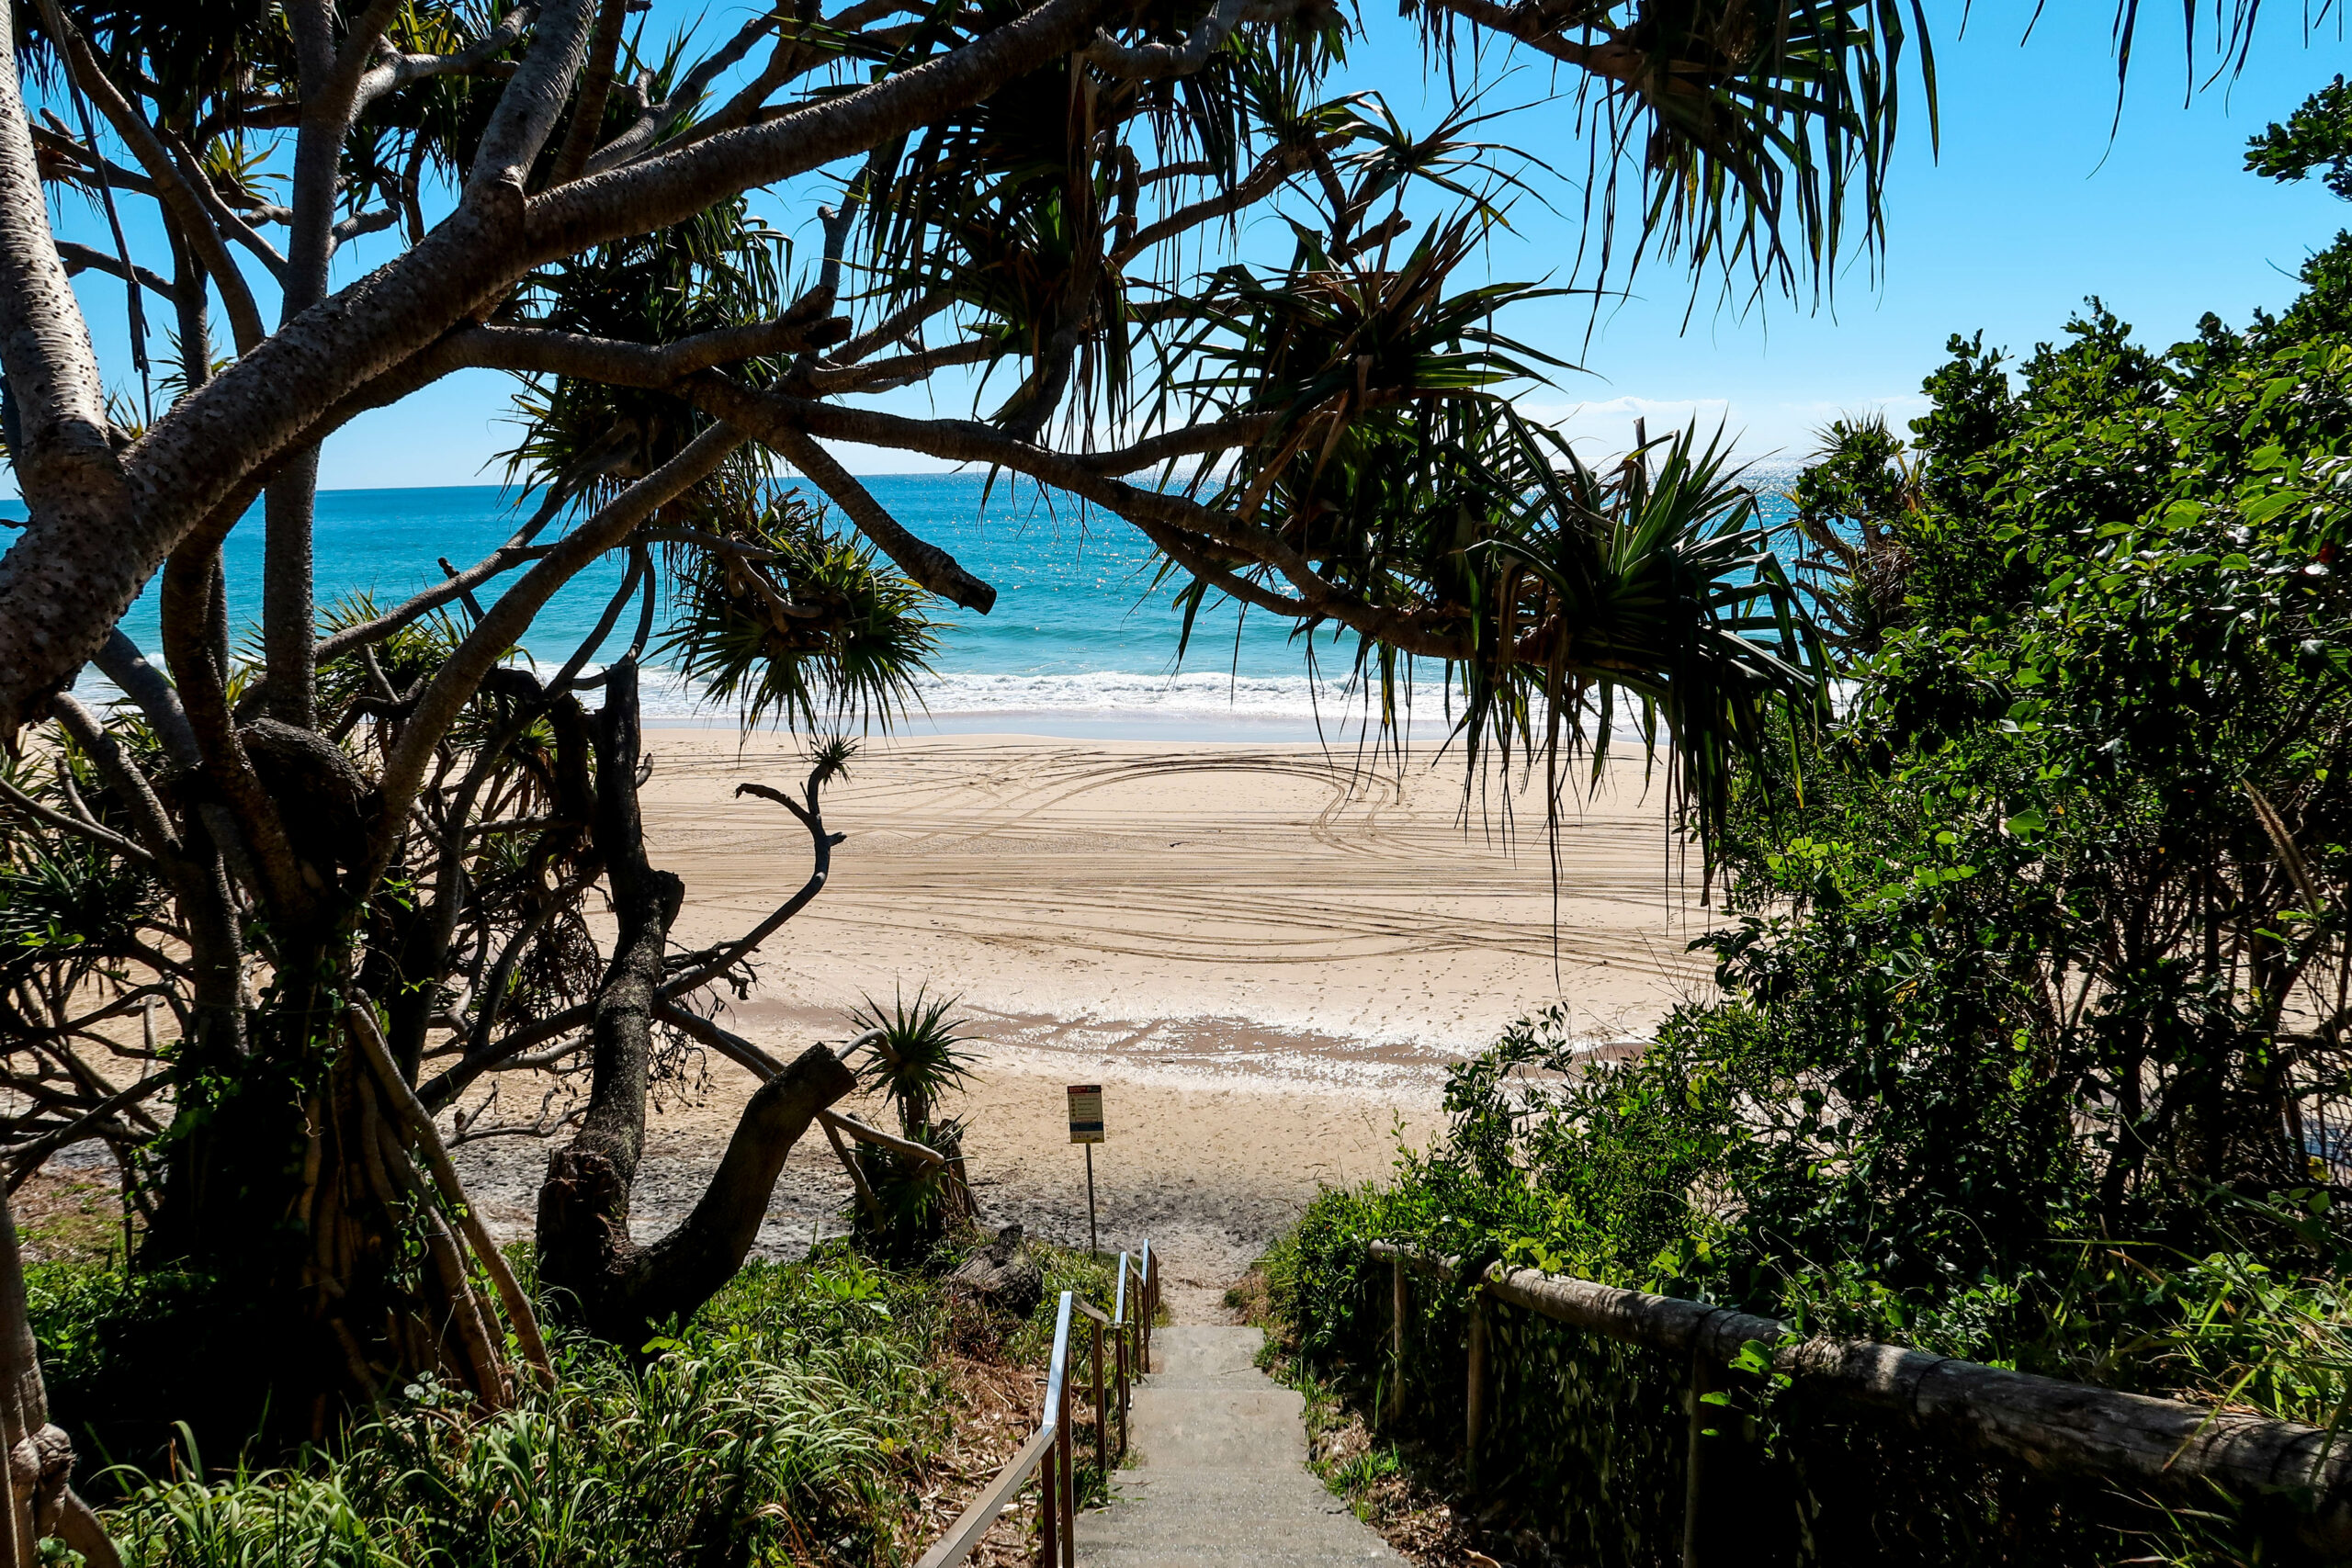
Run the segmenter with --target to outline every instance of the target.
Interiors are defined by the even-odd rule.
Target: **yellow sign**
[[[1102,1086],[1098,1085],[1068,1085],[1069,1117],[1071,1143],[1076,1144],[1097,1144],[1104,1141]]]

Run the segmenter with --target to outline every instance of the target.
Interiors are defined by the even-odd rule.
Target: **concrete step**
[[[1155,1369],[1135,1391],[1130,1464],[1114,1477],[1114,1502],[1075,1521],[1079,1561],[1086,1568],[1182,1568],[1247,1563],[1261,1568],[1402,1568],[1404,1560],[1351,1514],[1307,1469],[1301,1395],[1271,1382],[1254,1365],[1262,1338],[1256,1329],[1176,1325],[1156,1332]]]

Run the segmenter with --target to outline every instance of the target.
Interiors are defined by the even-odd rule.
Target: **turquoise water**
[[[1010,730],[1052,734],[1134,734],[1178,739],[1256,738],[1329,732],[1351,706],[1344,682],[1351,644],[1318,643],[1320,682],[1309,680],[1306,649],[1287,626],[1228,604],[1204,611],[1180,668],[1172,584],[1154,585],[1155,555],[1140,535],[1119,519],[1035,491],[971,475],[898,475],[868,478],[867,487],[909,528],[946,549],[1000,592],[989,616],[940,605],[941,647],[910,730]],[[439,558],[462,570],[506,540],[516,521],[511,495],[494,486],[321,492],[315,539],[317,592],[321,602],[364,592],[386,608],[440,578]],[[624,575],[623,558],[610,556],[581,574],[540,615],[524,646],[537,660],[560,663],[588,633]],[[225,547],[232,623],[241,632],[258,619],[263,529],[258,507],[231,533]],[[705,705],[679,681],[653,679],[646,694],[651,716],[674,722],[731,723],[732,713]],[[158,647],[156,595],[153,583],[123,621],[125,632],[150,653]],[[21,503],[0,502],[0,514],[22,516]],[[477,592],[487,603],[499,581]],[[625,646],[626,628],[608,646]]]

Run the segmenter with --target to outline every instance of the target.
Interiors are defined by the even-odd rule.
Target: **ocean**
[[[900,733],[1010,732],[1080,738],[1266,740],[1353,737],[1363,703],[1350,683],[1354,638],[1322,633],[1311,649],[1286,623],[1227,604],[1204,608],[1181,662],[1174,582],[1154,582],[1158,558],[1139,533],[1119,519],[1022,484],[956,474],[873,476],[863,482],[907,527],[947,550],[1000,594],[988,616],[939,604],[940,643],[919,709],[894,725]],[[322,491],[318,499],[314,571],[319,603],[364,592],[387,608],[440,578],[439,558],[462,570],[503,543],[516,524],[515,496],[496,486]],[[624,559],[612,556],[582,573],[542,612],[523,646],[540,663],[560,664],[591,629],[624,574]],[[243,637],[259,618],[263,527],[258,506],[230,534],[225,548],[233,636]],[[648,670],[647,718],[655,723],[733,726],[737,716],[664,671]],[[122,626],[151,655],[159,647],[155,585],[152,583]],[[1446,733],[1440,682],[1422,682],[1414,735],[1434,741]],[[93,670],[80,686],[92,698],[115,694]],[[0,516],[22,517],[21,502],[4,502]],[[487,603],[500,583],[477,592]],[[623,628],[607,647],[626,646]]]

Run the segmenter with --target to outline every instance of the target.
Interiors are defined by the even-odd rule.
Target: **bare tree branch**
[[[463,50],[446,54],[418,55],[393,52],[363,74],[355,92],[356,107],[362,109],[380,97],[419,81],[442,74],[464,74],[477,73],[518,41],[537,12],[537,5],[526,5],[510,11],[483,37]]]
[[[720,329],[664,344],[639,344],[527,326],[487,325],[463,329],[449,341],[450,351],[473,367],[542,374],[564,375],[611,385],[662,389],[698,370],[752,358],[787,355],[846,331],[846,321],[826,315],[832,299],[819,289],[802,297],[786,314],[772,321]]]
[[[514,76],[508,81],[478,148],[469,184],[469,196],[491,184],[508,185],[520,193],[530,167],[546,143],[586,54],[594,6],[592,0],[547,0],[532,26],[532,42]]]
[[[115,255],[75,242],[60,241],[56,246],[70,276],[85,271],[99,271],[119,279],[132,276],[144,288],[176,304],[180,298],[179,290],[168,280],[146,267],[134,265],[128,267]]]
[[[1270,0],[1218,0],[1181,44],[1122,45],[1101,31],[1079,57],[1107,75],[1137,79],[1184,75],[1198,72],[1244,21],[1271,21],[1290,14],[1296,6]]]

